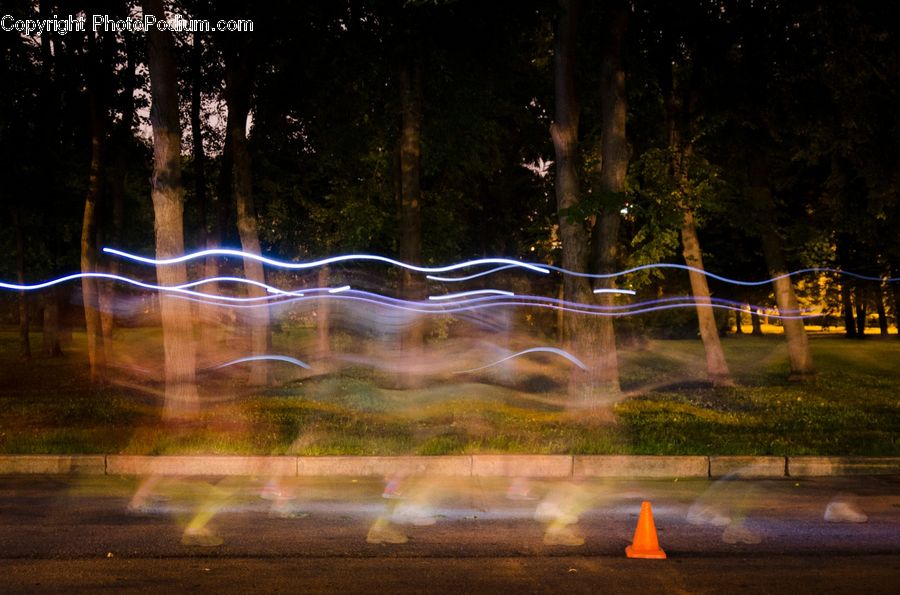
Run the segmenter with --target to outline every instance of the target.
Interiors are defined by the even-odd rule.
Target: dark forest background
[[[691,294],[700,302],[713,296],[785,311],[813,307],[849,336],[862,336],[866,325],[896,325],[899,284],[876,281],[900,276],[898,188],[900,184],[900,54],[898,13],[887,3],[733,0],[548,1],[374,0],[295,2],[128,1],[68,2],[2,0],[0,13],[26,19],[97,13],[123,17],[144,11],[207,19],[253,19],[253,32],[177,33],[74,33],[33,36],[0,31],[0,201],[3,205],[0,277],[27,284],[78,271],[118,272],[121,263],[99,251],[104,245],[160,257],[215,246],[235,247],[283,260],[308,260],[333,254],[371,252],[418,264],[444,264],[488,255],[552,264],[581,272],[604,273],[656,262],[684,263],[735,279],[759,280],[797,269],[823,266],[876,278],[866,281],[829,272],[753,287],[734,286],[682,271],[645,271],[614,282],[564,277],[538,289],[576,301],[606,302],[590,290],[626,286],[645,298]],[[742,330],[735,320],[700,308],[618,322],[546,319],[547,330],[593,354],[601,381],[615,383],[615,336],[703,336],[712,380],[728,384],[728,369],[714,357],[719,334]],[[86,280],[78,298],[63,290],[4,298],[4,321],[22,327],[25,355],[29,326],[55,332],[58,321],[87,328],[95,353],[115,322],[102,285]],[[795,376],[812,374],[802,321],[785,327]],[[383,292],[420,300],[425,294],[423,279],[394,272]],[[228,272],[209,262],[172,274],[171,282]],[[242,273],[255,280],[270,274],[248,262]]]

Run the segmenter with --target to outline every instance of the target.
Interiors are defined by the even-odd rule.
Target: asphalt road
[[[196,592],[387,593],[428,592],[507,593],[900,593],[900,477],[867,477],[806,480],[521,482],[511,486],[508,480],[406,478],[396,484],[398,498],[383,498],[384,481],[366,480],[295,479],[281,484],[242,478],[166,478],[146,485],[137,499],[140,479],[107,477],[0,476],[0,591],[7,592]],[[660,546],[668,556],[665,560],[627,560],[623,549],[632,541],[642,501],[650,501]],[[829,506],[839,522],[824,519]]]

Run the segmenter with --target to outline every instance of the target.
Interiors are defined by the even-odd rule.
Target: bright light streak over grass
[[[441,282],[458,282],[470,280],[505,270],[516,268],[514,265],[507,265],[485,271],[462,277],[443,277],[431,275],[426,276],[427,279]]]
[[[710,302],[697,302],[693,297],[687,296],[651,300],[624,305],[605,306],[572,302],[547,297],[516,295],[511,302],[508,296],[491,295],[442,303],[407,301],[358,290],[350,290],[337,294],[330,295],[331,299],[376,305],[412,313],[431,314],[452,314],[474,312],[488,308],[511,307],[529,307],[559,310],[569,313],[613,317],[621,317],[684,308],[706,307],[730,311],[745,312],[743,304],[722,299],[710,298]],[[280,306],[321,299],[325,296],[286,297],[280,301],[264,304],[222,304],[200,300],[196,301],[229,308],[248,308]],[[820,314],[805,314],[798,310],[796,314],[766,314],[770,319],[801,319],[818,318]],[[193,300],[192,298],[175,295],[170,297]]]
[[[300,263],[285,262],[238,250],[228,249],[208,249],[168,259],[154,259],[132,254],[112,248],[104,247],[103,252],[138,262],[155,265],[166,265],[179,263],[208,256],[231,256],[255,260],[274,267],[293,270],[308,269],[336,263],[357,260],[365,260],[381,262],[422,273],[438,273],[483,265],[497,264],[523,268],[536,272],[547,274],[549,270],[541,265],[501,258],[489,258],[472,260],[442,267],[421,267],[378,255],[366,254],[354,254],[335,256],[310,262]]]
[[[15,284],[0,282],[0,288],[18,291],[31,291],[43,289],[54,285],[86,278],[102,279],[119,282],[150,290],[174,292],[208,299],[240,302],[267,299],[277,296],[284,296],[299,297],[305,294],[290,291],[286,291],[252,280],[236,277],[218,277],[208,278],[175,286],[164,286],[143,282],[127,277],[105,273],[78,273],[57,278],[41,283],[29,285]],[[273,296],[258,298],[245,298],[210,294],[191,290],[188,288],[215,282],[231,282],[252,285],[263,288]]]
[[[808,273],[834,273],[849,276],[860,280],[894,282],[900,281],[900,277],[886,278],[866,276],[833,268],[810,268],[800,269],[763,280],[755,281],[742,281],[711,273],[703,269],[676,263],[652,263],[620,271],[606,274],[579,273],[551,265],[543,265],[550,269],[568,275],[579,277],[595,279],[609,279],[645,270],[661,268],[675,269],[698,273],[728,284],[743,286],[762,286],[784,278],[790,278],[797,275]]]
[[[307,369],[312,369],[309,365],[298,359],[289,356],[279,355],[261,355],[259,356],[250,356],[237,359],[216,366],[212,369],[219,369],[242,363],[257,361],[277,361],[289,363],[293,365]]]
[[[464,374],[478,371],[495,366],[520,356],[532,353],[552,353],[563,357],[583,370],[587,370],[587,366],[579,359],[573,355],[561,349],[549,347],[538,347],[524,350],[483,366],[457,372],[454,374]]]
[[[452,313],[472,311],[488,307],[506,306],[551,308],[573,313],[619,317],[684,307],[702,306],[744,312],[743,304],[736,302],[712,298],[712,304],[698,303],[691,297],[677,297],[646,301],[620,306],[603,306],[573,302],[539,296],[522,296],[498,290],[480,290],[450,295],[457,299],[445,305],[406,301],[369,292],[355,291],[348,286],[333,288],[320,288],[304,290],[308,293],[325,291],[331,296],[392,307],[416,313]],[[305,299],[320,299],[320,297],[308,297],[302,292],[287,291],[246,279],[234,277],[221,277],[205,279],[177,286],[163,286],[146,283],[122,276],[103,273],[79,273],[32,285],[13,284],[0,282],[0,288],[21,291],[37,290],[68,281],[84,278],[95,278],[116,281],[151,290],[169,292],[191,297],[206,303],[215,304],[219,301],[239,304],[264,301],[266,304],[248,305],[244,307],[265,307]],[[257,297],[237,297],[217,295],[194,291],[186,288],[219,281],[240,282],[265,288],[270,295]],[[768,314],[772,319],[804,319],[818,316],[784,311],[778,314]],[[469,300],[461,299],[465,293],[481,295]],[[451,299],[446,296],[432,296],[432,301]],[[494,301],[500,298],[511,298],[518,301]],[[487,292],[492,295],[482,295]]]

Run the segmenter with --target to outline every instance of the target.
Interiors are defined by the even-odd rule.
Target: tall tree
[[[401,33],[403,39],[397,76],[401,122],[398,146],[399,240],[399,256],[401,261],[413,264],[422,264],[422,194],[421,183],[423,104],[423,69],[421,24],[415,20],[415,8],[407,7],[403,12],[404,29]],[[408,300],[421,300],[425,298],[425,286],[420,274],[404,268],[401,274],[401,295]],[[403,334],[401,344],[403,350],[414,355],[424,347],[424,323],[417,316]],[[406,378],[405,383],[413,382],[411,378]]]
[[[14,234],[16,257],[16,272],[18,285],[25,285],[25,246],[24,235],[17,205],[12,201],[9,207],[9,211]],[[31,357],[29,308],[27,296],[25,291],[19,291],[18,300],[19,326],[20,345],[19,352],[22,358],[27,359]]]
[[[316,305],[316,315],[317,337],[316,351],[317,355],[320,359],[325,360],[331,355],[331,327],[330,302],[328,294],[323,292]],[[319,288],[327,288],[330,280],[330,271],[328,266],[321,266],[318,272],[317,279]]]
[[[698,233],[695,212],[701,199],[694,190],[691,167],[694,162],[694,139],[698,136],[697,123],[697,106],[702,91],[697,83],[716,56],[708,55],[715,49],[701,41],[704,33],[698,31],[699,24],[682,16],[672,19],[673,23],[663,36],[663,50],[660,55],[660,69],[672,181],[674,185],[673,197],[681,217],[680,232],[683,256],[686,264],[690,267],[689,278],[696,309],[699,331],[706,356],[708,380],[715,385],[728,386],[734,383],[724,355],[712,306],[711,295],[706,276]],[[701,13],[693,15],[699,22]]]
[[[192,42],[190,52],[190,119],[192,148],[194,193],[199,212],[200,228],[200,244],[205,247],[211,248],[208,217],[207,166],[203,135],[202,112],[203,60],[204,56],[202,35],[195,32],[191,38]]]
[[[112,130],[107,142],[111,153],[106,173],[108,196],[112,213],[108,228],[108,233],[97,235],[114,246],[120,245],[124,226],[126,194],[125,186],[130,157],[134,155],[134,139],[133,132],[136,108],[134,94],[137,83],[135,70],[137,66],[136,52],[134,35],[126,31],[123,35],[124,64],[121,73],[122,87],[117,104],[120,117],[117,123],[112,126]],[[98,299],[104,355],[107,364],[111,364],[116,356],[113,346],[113,333],[115,325],[115,296],[113,284],[105,283],[99,286]],[[106,31],[104,39],[106,49],[104,53],[110,63],[118,57],[118,46],[115,34]],[[119,271],[119,259],[110,259],[105,269],[108,274],[117,275]],[[125,4],[121,3],[117,7],[119,17],[124,18]]]
[[[593,235],[593,259],[596,272],[609,276],[617,267],[619,239],[620,211],[625,203],[625,186],[629,153],[626,134],[627,101],[623,57],[629,10],[628,3],[616,0],[608,3],[603,16],[606,32],[601,59],[600,93],[601,115],[601,130],[600,165],[594,192],[599,198],[599,209]],[[598,352],[597,371],[600,381],[617,391],[619,387],[619,374],[613,318],[605,317],[598,319]],[[597,279],[595,286],[600,289],[611,289],[616,286],[613,277]],[[614,303],[613,294],[600,293],[600,303],[608,306]]]
[[[56,86],[53,74],[53,52],[51,44],[51,34],[47,32],[40,37],[41,70],[40,74],[41,88],[38,99],[42,115],[38,127],[41,146],[49,157],[48,163],[53,163],[58,155],[59,139],[57,133],[59,107],[56,99]],[[62,353],[59,337],[59,306],[58,289],[50,288],[43,297],[42,349],[46,357],[56,357]],[[48,18],[52,15],[49,0],[40,0],[38,5],[41,20]],[[43,176],[44,191],[49,195],[52,191],[52,167],[47,167]]]
[[[180,256],[184,251],[183,214],[183,196],[180,147],[181,133],[178,105],[178,92],[173,39],[171,32],[153,28],[149,33],[149,51],[148,55],[152,103],[150,116],[153,132],[154,166],[151,181],[151,195],[154,207],[156,252],[158,260]],[[195,379],[196,369],[195,343],[189,302],[160,294],[160,306],[163,334],[166,382],[164,416],[170,419],[189,417],[196,412],[199,400]],[[158,283],[163,286],[172,286],[187,283],[187,273],[184,263],[157,266]],[[144,12],[164,21],[165,14],[162,0],[145,0]]]
[[[772,170],[768,155],[778,148],[781,132],[778,125],[780,121],[776,98],[766,92],[784,67],[782,63],[790,51],[791,42],[789,33],[793,19],[777,10],[768,11],[751,3],[744,6],[743,36],[740,40],[742,76],[746,81],[742,89],[744,97],[741,113],[748,146],[754,147],[745,157],[748,205],[757,218],[755,228],[759,235],[768,270],[771,277],[777,306],[781,316],[788,349],[791,379],[802,381],[814,377],[815,368],[803,320],[799,318],[800,308],[783,250],[783,240],[780,235],[778,210],[772,188]],[[767,23],[765,19],[775,19],[776,35],[766,33],[774,23]]]
[[[91,153],[89,179],[83,215],[81,238],[81,273],[97,273],[97,234],[98,212],[101,205],[105,176],[105,150],[108,118],[106,66],[103,61],[98,46],[102,41],[89,31],[88,41],[86,83],[90,121]],[[105,362],[100,314],[99,289],[96,279],[85,276],[82,280],[82,290],[91,381],[100,380]]]
[[[699,330],[706,356],[708,380],[716,386],[731,386],[733,382],[725,357],[712,307],[711,294],[707,281],[693,208],[691,204],[689,174],[688,167],[693,154],[692,140],[682,141],[675,122],[674,113],[667,118],[669,122],[669,147],[672,164],[672,175],[677,188],[677,205],[682,214],[681,235],[683,256],[686,264],[691,268],[688,273],[696,308]]]
[[[764,157],[760,156],[751,161],[749,176],[750,181],[746,193],[750,204],[761,219],[758,225],[763,251],[772,281],[777,307],[782,316],[787,316],[782,321],[787,342],[791,379],[803,381],[814,376],[815,369],[803,320],[798,318],[800,308],[789,272],[782,250],[782,241],[772,222],[776,220],[775,205],[768,179]]]
[[[225,95],[228,112],[226,131],[230,143],[231,155],[232,191],[236,207],[237,225],[243,251],[258,256],[262,254],[253,197],[252,170],[247,138],[247,120],[250,113],[252,89],[252,76],[254,65],[252,41],[247,34],[229,37],[225,49]],[[267,352],[269,339],[269,316],[268,307],[253,308],[250,321],[251,349],[254,354],[261,355]],[[243,262],[245,278],[265,284],[265,272],[259,260],[245,257]],[[248,382],[252,385],[265,385],[268,377],[268,369],[265,361],[259,360],[250,363],[250,373]],[[265,290],[257,285],[247,285],[248,296],[253,297],[265,297]]]
[[[583,220],[578,213],[581,197],[579,178],[578,131],[580,111],[576,96],[575,69],[578,24],[580,5],[579,0],[559,0],[559,12],[557,18],[554,45],[554,88],[555,96],[554,119],[550,128],[555,154],[555,191],[559,221],[559,236],[562,247],[561,265],[565,269],[579,273],[587,272],[589,253],[588,233]],[[593,338],[589,336],[584,319],[571,315],[565,315],[562,335],[565,341],[580,348],[589,348]],[[568,301],[587,303],[592,297],[590,285],[583,276],[567,275],[563,279],[563,297]],[[577,385],[584,383],[584,376],[574,373],[570,383],[570,396],[578,390]],[[580,358],[586,356],[578,349]]]
[[[555,154],[555,190],[558,214],[559,236],[562,246],[562,267],[576,273],[588,273],[592,264],[591,247],[591,230],[596,226],[598,234],[596,264],[608,268],[615,263],[613,258],[617,236],[617,213],[606,212],[600,215],[598,224],[591,225],[598,218],[582,200],[578,171],[581,167],[579,148],[579,126],[580,110],[576,88],[576,66],[579,22],[581,8],[579,0],[560,0],[554,44],[554,119],[550,128]],[[569,379],[569,395],[573,405],[598,406],[605,396],[618,393],[619,389],[614,331],[610,320],[589,316],[565,315],[562,332],[564,339],[587,364],[588,370],[573,369]],[[602,196],[609,196],[622,183],[624,162],[620,149],[624,138],[623,103],[624,76],[617,68],[616,43],[620,44],[625,23],[611,19],[614,40],[607,53],[601,93],[604,101],[603,132],[607,134],[603,142],[603,148],[611,151],[610,162],[601,167],[598,188]],[[594,295],[588,278],[582,275],[565,274],[563,281],[563,295],[566,300],[583,303],[593,303]]]
[[[894,325],[897,331],[897,336],[900,340],[900,265],[895,260],[890,271],[893,278],[898,280],[891,282],[891,291],[893,299]]]
[[[198,211],[199,244],[206,249],[217,249],[221,242],[222,220],[224,216],[224,205],[230,201],[231,191],[231,160],[230,141],[224,143],[229,147],[227,159],[223,156],[220,162],[221,171],[220,175],[219,196],[212,197],[208,189],[208,160],[204,142],[203,109],[203,94],[208,50],[203,41],[203,34],[194,32],[191,39],[190,60],[190,117],[194,200]],[[200,344],[209,348],[215,347],[219,337],[217,321],[219,317],[219,307],[201,302],[198,307],[202,322]],[[210,280],[219,276],[219,258],[212,254],[204,258],[203,277]],[[217,294],[217,283],[210,282],[203,287],[205,292]],[[197,16],[209,17],[208,13],[204,12]]]

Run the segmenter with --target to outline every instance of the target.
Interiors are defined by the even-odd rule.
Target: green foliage
[[[629,173],[629,186],[631,190],[626,221],[631,231],[628,249],[628,268],[646,264],[669,261],[675,254],[680,244],[680,231],[682,212],[673,198],[675,187],[667,151],[660,149],[648,149],[631,167]],[[628,275],[629,286],[640,288],[664,278],[664,272],[659,269],[650,269]]]
[[[570,224],[583,222],[604,212],[615,212],[620,210],[627,204],[629,194],[626,192],[589,192],[584,194],[578,203],[567,208],[559,209],[558,212],[561,217],[565,217]]]

